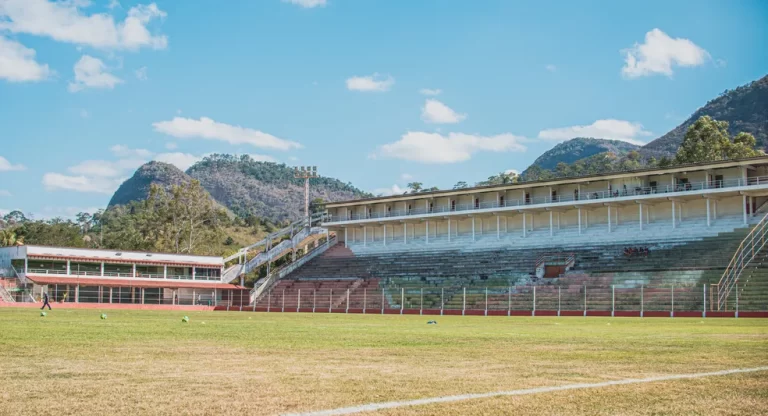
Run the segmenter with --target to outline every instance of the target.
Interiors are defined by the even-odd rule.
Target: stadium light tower
[[[311,227],[311,215],[309,211],[309,182],[310,178],[318,178],[317,170],[317,166],[301,166],[299,167],[294,167],[294,178],[305,179],[305,213],[307,217],[308,223],[308,227],[312,228]]]

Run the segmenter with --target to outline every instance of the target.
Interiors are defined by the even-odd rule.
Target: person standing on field
[[[51,307],[49,301],[49,297],[46,291],[43,294],[43,305],[40,310],[44,310],[44,309],[47,305],[50,311],[51,309]]]

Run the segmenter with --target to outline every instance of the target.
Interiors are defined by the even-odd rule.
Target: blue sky
[[[573,1],[346,0],[172,1],[0,0],[0,213],[18,208],[37,217],[71,216],[78,211],[105,207],[113,191],[142,163],[156,158],[185,168],[208,153],[238,153],[294,165],[318,165],[320,172],[376,193],[398,191],[412,180],[447,189],[460,180],[474,183],[500,171],[525,169],[536,157],[559,142],[578,135],[647,142],[667,132],[718,93],[759,78],[768,72],[768,4],[762,1],[647,1],[643,2]]]

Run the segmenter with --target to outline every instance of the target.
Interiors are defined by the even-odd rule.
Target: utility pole
[[[309,210],[309,179],[318,177],[317,170],[317,166],[302,166],[298,167],[294,167],[294,177],[300,179],[305,179],[305,214],[307,217],[307,223],[309,228],[311,228],[311,214]]]

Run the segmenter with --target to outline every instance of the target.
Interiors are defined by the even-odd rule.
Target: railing
[[[706,284],[631,285],[621,284],[596,286],[581,283],[556,285],[492,286],[485,287],[477,285],[434,287],[386,285],[382,286],[362,287],[352,282],[345,283],[336,280],[337,287],[326,288],[325,284],[333,284],[334,280],[316,283],[314,289],[305,285],[312,280],[307,279],[301,288],[274,286],[254,303],[253,309],[259,311],[323,312],[388,314],[534,316],[607,316],[664,317],[735,317],[762,316],[768,309],[768,292],[758,289],[744,292],[727,310],[717,314],[709,313]]]
[[[250,298],[252,303],[256,302],[263,292],[269,288],[274,282],[283,278],[325,251],[336,244],[338,240],[335,235],[334,237],[329,237],[326,243],[317,247],[295,261],[271,272],[269,276],[265,280],[258,288],[254,288],[250,293],[251,297]]]
[[[558,195],[547,197],[534,197],[512,200],[505,200],[501,203],[495,201],[464,204],[452,204],[420,208],[393,210],[385,212],[375,212],[359,214],[350,213],[345,216],[338,216],[334,217],[328,214],[328,222],[335,222],[408,216],[499,208],[516,207],[557,203],[613,199],[627,197],[674,193],[681,193],[715,189],[749,186],[768,186],[768,176],[743,179],[722,180],[691,183],[679,183],[675,185],[665,185],[650,187],[636,187],[611,190],[574,192],[574,195]]]
[[[711,305],[719,310],[724,307],[730,293],[744,269],[760,252],[766,244],[766,234],[768,234],[768,215],[767,213],[742,241],[737,249],[730,262],[718,283],[712,286],[713,292],[716,292],[716,305]]]
[[[1,301],[9,303],[15,303],[15,299],[11,295],[6,289],[4,286],[0,285],[0,301]]]
[[[269,235],[263,239],[253,244],[242,248],[236,253],[223,259],[225,264],[236,259],[243,258],[250,251],[256,248],[267,245],[267,243],[286,235],[292,234],[296,230],[307,226],[311,228],[312,224],[316,224],[320,223],[326,219],[326,213],[316,213],[311,216],[309,220],[305,217],[292,223],[288,226]]]

